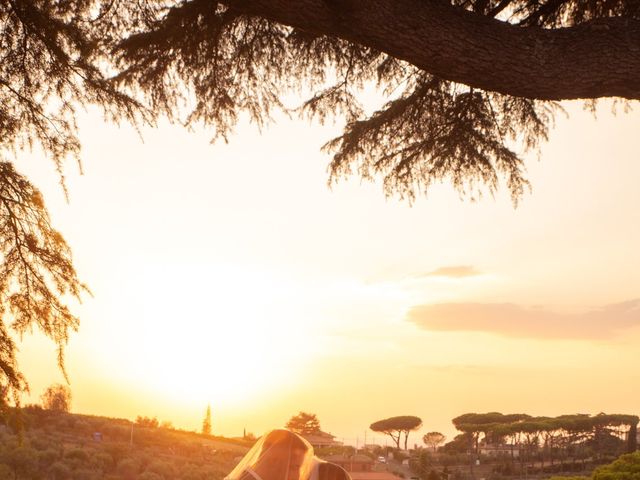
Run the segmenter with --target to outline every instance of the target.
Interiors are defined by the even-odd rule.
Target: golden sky
[[[640,113],[611,115],[608,105],[601,106],[597,119],[576,104],[567,104],[569,118],[560,115],[540,158],[531,153],[526,166],[533,189],[514,210],[505,190],[476,202],[462,201],[449,185],[439,185],[412,205],[384,197],[380,186],[352,178],[327,188],[327,158],[319,147],[339,130],[284,118],[261,133],[243,123],[228,144],[209,145],[210,133],[166,125],[142,131],[142,140],[131,127],[107,125],[92,111],[81,119],[84,176],[70,162],[66,171],[71,200],[66,203],[52,164],[37,154],[22,155],[16,165],[43,190],[55,223],[72,246],[78,271],[93,292],[78,309],[83,323],[68,345],[67,358],[75,412],[123,417],[154,416],[188,429],[199,429],[207,404],[211,403],[214,433],[233,436],[282,426],[290,416],[301,410],[317,413],[324,429],[351,443],[362,442],[369,423],[393,415],[419,415],[424,421],[423,433],[437,429],[452,437],[451,417],[468,412],[499,411],[549,415],[605,412],[638,414],[640,338],[640,137],[637,132]],[[30,382],[33,402],[50,382],[61,381],[51,343],[35,335],[22,340],[20,360]]]

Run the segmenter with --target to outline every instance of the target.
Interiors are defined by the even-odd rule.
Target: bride
[[[247,454],[224,480],[350,480],[350,477],[345,470],[338,466],[320,459],[314,456],[313,447],[304,439],[298,435],[287,430],[273,430],[260,438]]]

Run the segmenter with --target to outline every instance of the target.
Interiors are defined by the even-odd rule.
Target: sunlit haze
[[[166,125],[141,131],[105,123],[92,110],[80,118],[83,176],[71,161],[65,168],[68,204],[52,163],[36,152],[21,155],[14,165],[42,190],[55,224],[71,245],[78,272],[94,293],[75,309],[81,317],[80,331],[72,335],[66,351],[74,412],[118,417],[155,416],[187,429],[199,429],[207,404],[211,404],[213,433],[234,437],[280,427],[299,410],[317,413],[322,428],[348,443],[362,443],[371,422],[398,414],[421,416],[424,433],[436,429],[453,438],[452,417],[471,411],[525,412],[534,415],[607,412],[638,413],[640,340],[640,178],[638,112],[613,114],[605,101],[595,117],[576,104],[567,104],[568,118],[561,114],[541,152],[528,154],[527,167],[532,189],[515,209],[505,189],[477,200],[461,199],[449,184],[438,185],[413,203],[385,197],[380,184],[363,183],[355,176],[328,187],[327,155],[319,150],[340,128],[281,118],[261,133],[244,121],[228,143],[209,144],[211,132]],[[32,402],[54,381],[62,381],[52,342],[34,333],[21,340],[19,361],[29,381]]]

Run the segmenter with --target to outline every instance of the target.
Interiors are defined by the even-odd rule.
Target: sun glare
[[[295,292],[292,286],[268,274],[229,267],[190,265],[175,265],[170,267],[148,268],[145,275],[139,314],[141,318],[131,325],[133,337],[145,340],[134,349],[136,360],[131,363],[135,375],[146,383],[150,389],[166,391],[185,400],[201,399],[205,401],[235,402],[250,395],[275,389],[293,380],[306,360],[305,348],[308,338],[296,314]]]

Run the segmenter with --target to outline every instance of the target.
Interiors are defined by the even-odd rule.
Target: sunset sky
[[[70,161],[65,171],[71,200],[66,202],[53,165],[37,153],[21,155],[15,165],[43,191],[55,224],[72,246],[77,270],[93,292],[77,310],[83,322],[66,349],[74,412],[120,417],[155,416],[186,429],[199,429],[208,403],[212,405],[213,433],[232,436],[279,427],[300,410],[317,413],[323,428],[350,443],[362,442],[370,422],[394,415],[418,415],[425,421],[421,434],[435,429],[453,437],[452,417],[471,411],[523,412],[538,415],[609,412],[639,414],[640,378],[640,189],[640,112],[613,116],[603,103],[596,119],[577,104],[565,104],[570,117],[560,114],[538,161],[535,151],[527,157],[528,176],[533,188],[515,210],[505,190],[476,202],[461,200],[449,184],[439,185],[413,204],[384,197],[380,184],[363,183],[354,176],[328,189],[326,168],[329,158],[319,150],[340,128],[281,118],[262,133],[243,123],[228,144],[209,145],[210,132],[166,125],[142,131],[142,140],[132,127],[104,124],[99,114],[91,111],[80,118],[84,175]],[[63,380],[55,365],[55,348],[51,342],[34,334],[22,340],[20,360],[31,386],[31,401],[37,401],[45,386]]]

